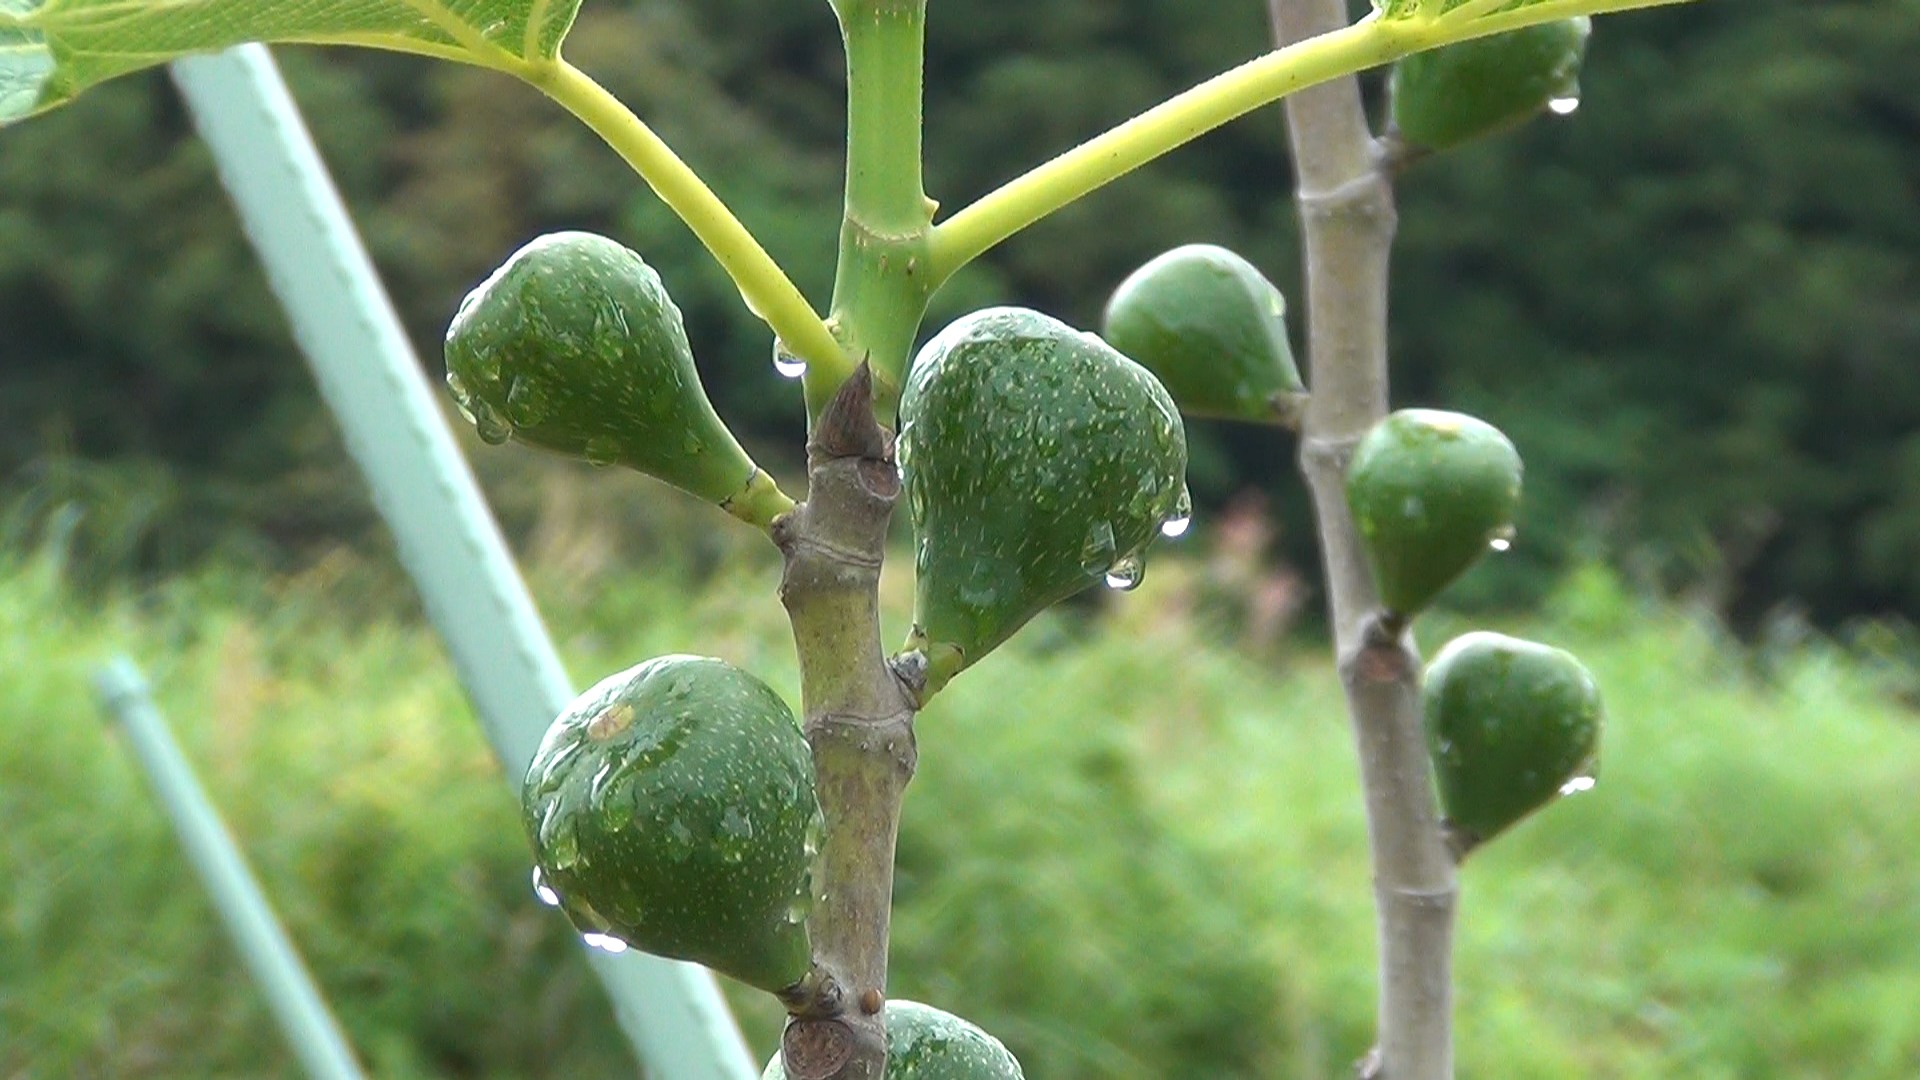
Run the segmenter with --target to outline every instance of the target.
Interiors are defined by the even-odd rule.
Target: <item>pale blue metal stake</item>
[[[182,844],[242,956],[306,1072],[317,1080],[363,1080],[346,1038],[326,1006],[283,927],[277,921],[245,861],[150,698],[147,682],[131,661],[121,657],[97,671],[94,682],[103,706],[119,721],[138,760],[175,827]]]
[[[180,60],[172,71],[311,367],[398,547],[515,792],[547,725],[574,696],[570,682],[342,203],[266,48],[246,46],[219,55]],[[755,1080],[758,1071],[711,975],[702,967],[631,952],[616,956],[596,952],[590,958],[643,1065],[655,1080]]]

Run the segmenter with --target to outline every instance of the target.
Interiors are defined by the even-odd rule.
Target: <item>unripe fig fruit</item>
[[[1511,538],[1521,487],[1522,463],[1512,444],[1494,427],[1469,415],[1435,410],[1407,409],[1390,414],[1366,434],[1356,449],[1346,475],[1347,498],[1385,610],[1404,618],[1416,614],[1491,547],[1503,549]]]
[[[582,231],[545,234],[526,245],[465,298],[446,335],[445,350],[448,389],[485,441],[499,443],[511,439],[602,465],[622,463],[719,505],[756,498],[772,488],[713,410],[700,382],[678,310],[655,271],[634,252],[607,238]]]
[[[916,615],[910,649],[925,654],[930,689],[987,654],[1037,613],[1103,579],[1118,589],[1138,583],[1144,551],[1161,530],[1183,529],[1192,507],[1185,487],[1186,443],[1177,407],[1153,375],[1099,339],[1030,309],[994,308],[961,317],[926,344],[914,361],[901,398],[899,453],[916,541]]]
[[[1392,119],[1401,139],[1411,145],[1438,151],[1521,123],[1557,102],[1577,102],[1579,73],[1592,24],[1585,16],[1541,24],[1409,55],[1396,64],[1392,79]]]
[[[1457,844],[1465,848],[1490,839],[1559,795],[1592,786],[1603,707],[1595,679],[1575,657],[1563,650],[1494,633],[1476,631],[1452,640],[1427,666],[1423,692],[1426,731],[1442,807]]]
[[[533,843],[541,898],[562,908],[592,943],[697,962],[774,993],[802,979],[811,961],[804,921],[811,903],[810,867],[817,848],[820,816],[809,749],[784,701],[760,680],[718,659],[675,655],[655,658],[604,680],[577,698],[550,726],[529,768],[522,791],[524,819]]]
[[[888,1080],[1025,1080],[1020,1064],[999,1040],[966,1020],[931,1006],[905,1000],[888,1000],[883,1009],[888,1038],[886,1073]],[[782,1056],[776,1053],[765,1069],[762,1080],[788,1080]]]
[[[1304,388],[1288,341],[1283,295],[1256,267],[1231,251],[1214,245],[1192,244],[1170,250],[1144,264],[1121,283],[1106,306],[1101,334],[1108,343],[1155,374],[1187,416],[1283,424],[1296,418],[1304,399]]]

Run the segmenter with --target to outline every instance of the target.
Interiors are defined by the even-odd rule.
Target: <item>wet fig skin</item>
[[[723,504],[743,491],[758,471],[714,411],[700,383],[680,315],[656,272],[636,253],[605,237],[583,232],[560,232],[539,237],[521,249],[464,299],[446,337],[447,384],[456,401],[487,442],[516,441],[605,465],[619,463],[654,476],[709,501]]]
[[[1443,647],[1427,668],[1423,692],[1427,737],[1442,805],[1449,824],[1469,845],[1488,840],[1555,798],[1570,781],[1594,774],[1603,710],[1599,687],[1588,670],[1571,654],[1557,648],[1485,631],[1462,635]]]
[[[758,679],[717,659],[677,655],[656,658],[609,677],[581,695],[553,722],[531,764],[523,788],[522,809],[543,883],[572,921],[585,933],[607,935],[655,955],[694,961],[773,993],[803,977],[811,961],[804,921],[811,899],[810,871],[820,822],[810,752],[785,701]]]
[[[1502,433],[1483,421],[1463,414],[1425,409],[1406,409],[1388,415],[1361,440],[1347,469],[1347,498],[1385,609],[1404,618],[1416,614],[1491,548],[1511,537],[1521,489],[1522,466],[1517,451]]]
[[[916,632],[910,648],[923,649],[931,664],[930,686],[985,655],[1040,611],[1106,578],[1122,586],[1138,580],[1143,553],[1165,522],[1191,514],[1185,483],[1185,432],[1174,402],[1153,375],[1099,339],[1033,310],[995,307],[960,318],[930,341],[915,358],[901,399],[899,453],[916,541]]]
[[[1127,277],[1112,296],[1104,312],[1101,335],[1114,347],[1156,374],[1186,416],[1273,423],[1294,418],[1303,401],[1303,386],[1287,335],[1284,296],[1254,265],[1225,247],[1192,243],[1161,254]]]
[[[1408,56],[1396,65],[1392,80],[1392,112],[1395,129],[1408,144],[1439,151],[1514,126],[1543,111],[1554,98],[1578,95],[1577,81],[1591,28],[1590,18],[1577,17],[1459,43]]]
[[[888,1037],[887,1080],[1025,1080],[1021,1066],[1000,1041],[968,1021],[931,1006],[905,1000],[889,1000],[883,1008]],[[782,1057],[777,1052],[764,1070],[762,1080],[788,1080]]]

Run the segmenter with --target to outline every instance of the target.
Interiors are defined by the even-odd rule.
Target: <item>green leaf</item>
[[[416,53],[511,70],[528,63],[554,60],[578,9],[579,0],[0,0],[0,125],[55,107],[99,82],[188,55],[253,42],[351,44]]]

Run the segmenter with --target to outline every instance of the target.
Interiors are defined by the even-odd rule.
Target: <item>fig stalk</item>
[[[884,1000],[894,860],[902,797],[916,765],[911,698],[887,662],[881,645],[877,590],[887,527],[901,488],[891,435],[873,417],[871,369],[863,363],[839,389],[816,423],[808,447],[809,496],[771,530],[785,558],[780,594],[792,626],[800,666],[805,734],[813,753],[817,793],[826,824],[816,876],[817,901],[807,923],[817,971],[784,1000],[792,1016],[782,1042],[787,1075],[797,1080],[880,1080],[885,1070],[886,1040],[881,1014],[858,1007],[862,1000]]]
[[[1313,495],[1342,682],[1355,732],[1369,826],[1379,941],[1378,1053],[1368,1067],[1396,1080],[1451,1080],[1451,940],[1457,886],[1454,862],[1442,839],[1422,725],[1418,659],[1408,635],[1386,632],[1374,614],[1379,602],[1345,495],[1345,468],[1359,439],[1387,413],[1387,274],[1396,217],[1390,182],[1377,153],[1355,79],[1345,76],[1285,99],[1305,251],[1310,399],[1302,429],[1301,466]],[[1276,37],[1282,47],[1346,25],[1345,0],[1268,0]]]

